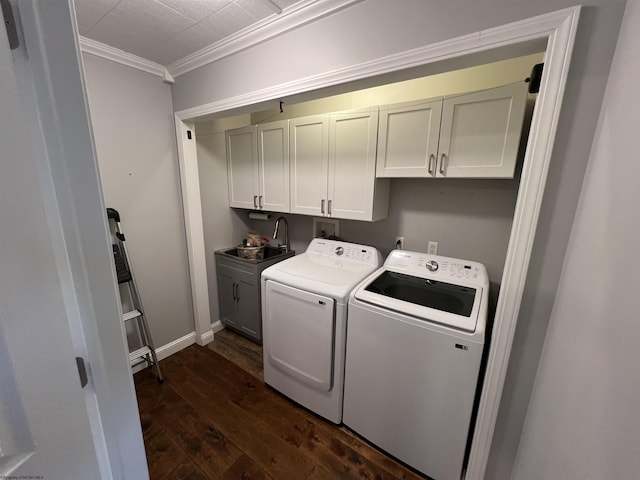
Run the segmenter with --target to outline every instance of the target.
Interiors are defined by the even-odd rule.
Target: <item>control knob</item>
[[[339,256],[343,255],[344,251],[343,247],[339,247],[341,246],[335,248],[335,254]]]
[[[436,260],[430,260],[426,262],[426,267],[429,271],[434,272],[438,270],[439,266]]]

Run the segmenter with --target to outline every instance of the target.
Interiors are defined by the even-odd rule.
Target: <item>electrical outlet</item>
[[[397,236],[396,239],[394,248],[396,249],[400,249],[400,250],[404,249],[405,238],[401,236]]]
[[[428,244],[427,253],[430,254],[437,255],[438,251],[438,242],[434,241],[429,241]]]

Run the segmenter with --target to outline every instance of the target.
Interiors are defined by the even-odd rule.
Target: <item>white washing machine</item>
[[[459,480],[462,474],[483,353],[488,300],[489,282],[485,267],[480,263],[433,255],[396,250],[389,255],[383,266],[358,285],[350,296],[346,356],[343,422],[371,442],[404,462],[436,480]]]
[[[264,367],[264,379],[266,383],[298,403],[334,423],[340,423],[342,419],[345,344],[348,298],[353,287],[382,264],[382,259],[378,251],[373,247],[338,241],[314,239],[304,253],[278,263],[264,270],[261,277]]]

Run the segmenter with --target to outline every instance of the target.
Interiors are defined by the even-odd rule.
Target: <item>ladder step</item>
[[[129,354],[130,365],[133,365],[140,362],[136,361],[142,358],[143,360],[145,356],[150,354],[151,352],[150,348],[146,346],[143,347],[130,353]]]
[[[129,312],[123,314],[123,322],[142,316],[142,312],[136,309]]]

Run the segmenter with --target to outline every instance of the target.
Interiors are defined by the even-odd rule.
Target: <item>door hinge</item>
[[[187,137],[190,141],[192,138],[192,132],[191,130],[187,130]]]
[[[81,387],[84,388],[88,383],[88,375],[85,363],[83,358],[81,357],[75,357],[79,375],[80,379]]]
[[[7,33],[10,49],[13,50],[17,49],[19,45],[19,39],[14,15],[12,6],[9,0],[0,0],[0,4]]]

